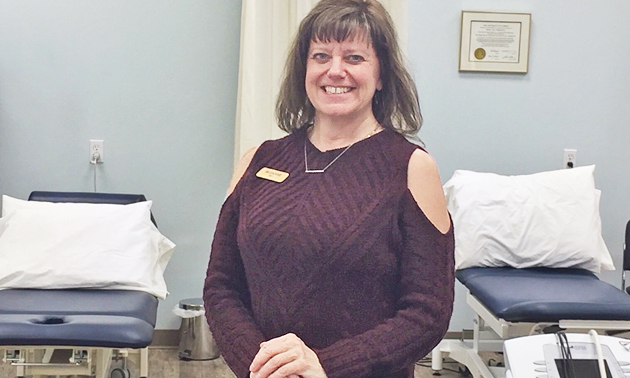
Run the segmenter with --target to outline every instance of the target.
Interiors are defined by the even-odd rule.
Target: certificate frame
[[[529,67],[529,50],[531,23],[531,13],[502,13],[494,12],[462,11],[460,50],[459,65],[459,71],[513,73],[527,74]]]

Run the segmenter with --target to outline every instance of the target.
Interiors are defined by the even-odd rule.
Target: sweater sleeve
[[[437,345],[447,331],[453,307],[454,293],[454,244],[453,227],[445,234],[440,233],[426,217],[413,198],[408,189],[401,204],[399,223],[402,240],[402,250],[400,256],[400,269],[398,310],[392,318],[388,319],[374,328],[350,338],[343,339],[325,348],[316,351],[321,363],[329,378],[350,378],[374,376],[385,376],[413,365],[416,361],[425,356]]]
[[[239,378],[248,376],[250,364],[259,349],[259,344],[265,340],[262,333],[251,315],[249,294],[243,265],[237,243],[236,236],[239,219],[239,194],[242,186],[238,186],[228,198],[221,209],[212,245],[210,260],[204,287],[203,296],[206,315],[213,336],[226,362]]]

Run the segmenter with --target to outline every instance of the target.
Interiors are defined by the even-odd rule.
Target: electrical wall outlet
[[[563,168],[566,169],[573,168],[577,166],[577,150],[575,149],[564,149],[563,162]]]
[[[90,163],[94,164],[98,164],[103,163],[104,159],[104,140],[90,140],[90,144],[89,155]]]

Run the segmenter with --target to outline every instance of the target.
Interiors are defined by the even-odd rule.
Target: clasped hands
[[[326,374],[322,366],[316,353],[311,349],[298,337],[294,334],[290,333],[264,342],[260,344],[260,348],[253,360],[250,366],[250,378],[326,378]]]

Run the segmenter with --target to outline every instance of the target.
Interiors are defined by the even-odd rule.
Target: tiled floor
[[[149,378],[234,378],[234,375],[221,358],[207,361],[184,361],[177,359],[177,348],[149,348]],[[416,367],[415,378],[426,378],[433,377],[433,372],[430,367],[430,361],[421,361]],[[458,377],[462,376],[457,372],[458,364],[445,362],[441,377],[445,378]],[[15,378],[16,373],[15,368],[6,364],[0,362],[0,378]],[[134,364],[130,363],[128,367],[131,372],[131,378],[138,378],[138,369]],[[120,367],[114,363],[113,368]]]

